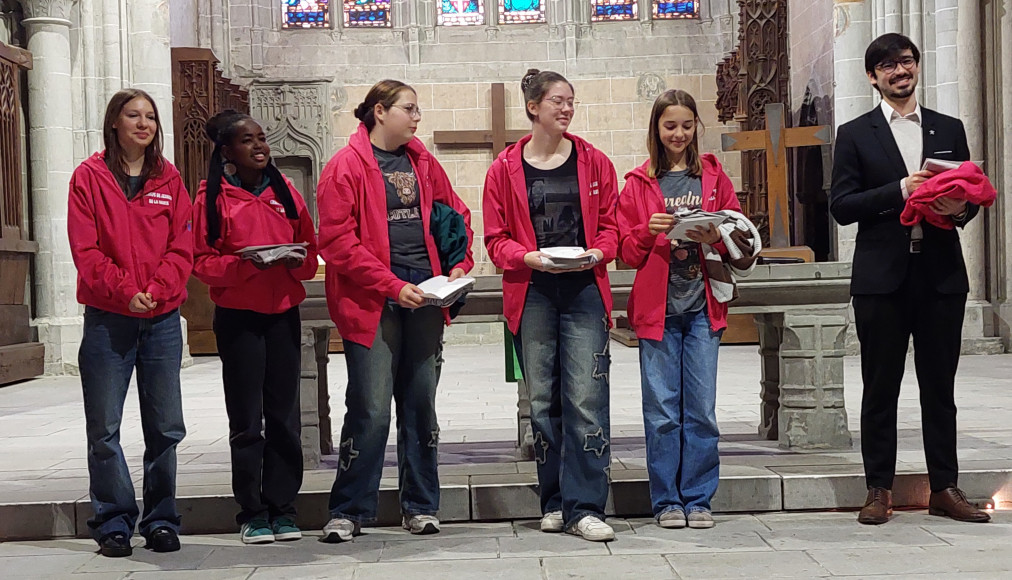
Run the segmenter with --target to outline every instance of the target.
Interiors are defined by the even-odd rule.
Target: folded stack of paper
[[[242,258],[263,264],[270,264],[286,258],[295,258],[301,260],[306,258],[308,253],[306,249],[307,243],[303,242],[301,243],[281,244],[254,246],[249,246],[236,251]]]
[[[539,249],[543,255],[541,259],[543,265],[550,268],[563,269],[576,269],[589,264],[593,264],[597,262],[595,255],[586,255],[586,250],[581,247],[549,247]]]
[[[451,281],[445,276],[440,275],[426,280],[418,285],[425,299],[425,304],[441,307],[448,307],[453,304],[472,288],[475,282],[475,278],[464,276]]]
[[[689,240],[687,233],[691,230],[698,228],[707,229],[709,225],[717,226],[728,219],[726,215],[719,213],[712,213],[699,210],[684,213],[680,213],[675,216],[676,222],[672,230],[668,232],[667,239],[684,240]]]

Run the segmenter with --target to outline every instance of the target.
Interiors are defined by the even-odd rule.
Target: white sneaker
[[[678,529],[685,528],[687,524],[686,516],[683,510],[679,509],[672,509],[661,514],[657,521],[659,526],[668,529]]]
[[[428,535],[440,533],[440,524],[437,517],[430,515],[417,514],[410,516],[404,515],[402,522],[402,526],[405,530],[409,530],[412,535]]]
[[[613,528],[595,516],[589,515],[584,517],[566,531],[569,533],[580,536],[589,541],[601,542],[612,541],[616,538]]]
[[[544,514],[540,523],[540,531],[548,533],[560,533],[564,531],[564,520],[562,515],[562,511],[554,511]]]
[[[361,534],[361,525],[357,522],[342,518],[333,518],[323,527],[323,536],[322,541],[328,543],[337,543],[352,540],[354,536]]]
[[[688,515],[688,528],[701,529],[713,528],[715,524],[712,514],[708,511],[691,511]]]

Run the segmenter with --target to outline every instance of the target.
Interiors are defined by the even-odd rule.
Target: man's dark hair
[[[865,56],[865,68],[868,73],[874,75],[875,67],[884,61],[899,58],[901,53],[907,49],[911,50],[914,60],[919,64],[921,55],[919,50],[909,37],[897,33],[888,33],[877,38],[868,46]]]

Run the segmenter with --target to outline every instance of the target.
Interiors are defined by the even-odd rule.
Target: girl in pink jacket
[[[531,70],[522,81],[527,117],[533,122],[532,134],[503,151],[489,169],[485,183],[483,209],[486,248],[493,263],[502,269],[504,314],[515,341],[525,381],[530,391],[532,425],[542,507],[542,532],[570,532],[592,541],[614,540],[614,530],[603,521],[608,491],[608,468],[610,464],[609,369],[609,338],[611,297],[606,264],[616,258],[617,228],[614,212],[617,191],[614,167],[607,157],[584,140],[566,132],[575,112],[574,88],[561,74]],[[583,247],[590,262],[576,270],[554,268],[541,251],[550,247]]]
[[[719,470],[718,429],[715,412],[717,357],[721,335],[726,325],[727,305],[715,299],[704,267],[701,244],[708,244],[724,257],[727,251],[715,226],[690,230],[685,241],[671,241],[664,235],[673,228],[680,210],[700,209],[711,212],[727,209],[741,211],[732,184],[713,155],[699,153],[697,128],[701,127],[695,102],[686,91],[668,90],[655,100],[648,129],[649,161],[629,173],[618,204],[621,260],[638,269],[627,307],[630,322],[640,341],[641,381],[649,479],[653,513],[662,528],[706,528],[714,526],[709,506],[717,487]]]

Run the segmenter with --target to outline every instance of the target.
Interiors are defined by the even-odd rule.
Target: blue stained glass
[[[545,22],[545,13],[544,0],[499,0],[499,24],[526,23],[541,23]]]
[[[591,20],[595,22],[612,21],[631,21],[637,19],[637,10],[638,0],[590,0],[592,11],[591,16]]]
[[[479,25],[484,23],[484,13],[482,0],[440,0],[438,7],[438,24],[443,26],[466,25]]]
[[[283,0],[282,4],[283,16],[282,28],[330,28],[329,11],[329,0]]]
[[[699,17],[699,1],[675,1],[653,0],[653,17],[659,19],[674,19],[695,18]]]
[[[390,0],[344,0],[344,21],[347,27],[391,27],[390,17]]]

